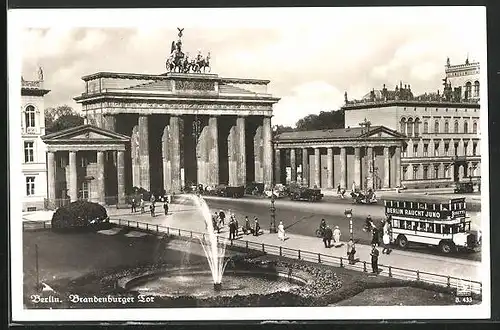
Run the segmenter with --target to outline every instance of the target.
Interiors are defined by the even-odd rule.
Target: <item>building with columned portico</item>
[[[339,129],[330,129],[311,131],[283,132],[274,138],[275,160],[275,171],[276,183],[287,183],[285,169],[288,165],[291,169],[290,181],[299,183],[306,186],[330,189],[339,187],[350,190],[354,187],[358,189],[367,189],[395,188],[401,185],[400,169],[401,163],[401,150],[405,145],[406,136],[383,126],[358,126],[358,127]],[[285,159],[289,159],[289,164],[285,164]],[[297,172],[300,167],[300,176]]]

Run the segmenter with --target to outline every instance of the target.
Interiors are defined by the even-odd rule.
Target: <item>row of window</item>
[[[420,121],[417,119],[413,122],[411,118],[407,121],[403,118],[400,123],[400,131],[404,134],[410,136],[419,136],[419,127]],[[471,133],[469,129],[469,123],[466,121],[464,122],[462,131],[460,131],[460,127],[458,120],[455,120],[454,125],[453,133],[464,133],[466,134]],[[440,128],[440,124],[437,119],[434,123],[434,131],[431,133],[441,133]],[[423,128],[423,133],[428,135],[429,131],[429,123],[426,121],[424,121]],[[444,125],[444,129],[443,133],[450,133],[449,121],[445,121]],[[472,133],[477,135],[477,122],[473,122],[472,127]]]
[[[25,180],[26,182],[26,196],[34,196],[35,194],[35,176],[27,176]],[[87,181],[83,181],[81,186],[80,195],[81,198],[89,198],[90,189],[89,186],[89,182]]]
[[[472,94],[472,84],[471,82],[467,82],[465,85],[465,91],[464,96],[467,100]],[[474,90],[473,97],[479,97],[479,95],[480,85],[478,81],[475,81],[474,84]]]
[[[453,145],[454,149],[453,153],[450,152],[450,143],[444,143],[444,154],[440,154],[440,142],[435,142],[432,150],[429,153],[429,144],[425,143],[423,146],[423,151],[422,155],[419,155],[418,148],[418,144],[412,145],[413,157],[427,157],[432,156],[436,157],[445,156],[459,156],[458,152],[459,150],[459,143],[455,142]],[[478,145],[477,143],[472,143],[472,151],[469,155],[469,142],[463,141],[463,155],[468,156],[476,156],[478,151],[477,149]],[[408,157],[408,150],[406,145],[402,150],[402,157]]]
[[[441,176],[439,164],[431,165],[423,165],[418,164],[414,165],[403,166],[403,180],[417,180],[421,179],[424,180],[431,179],[431,174],[433,179],[443,179],[452,178],[451,168],[450,165],[444,165],[444,171],[443,176]],[[470,173],[467,173],[471,176],[477,176],[478,164],[473,164],[469,169]],[[422,177],[419,176],[420,165],[423,166]]]
[[[442,234],[455,234],[461,232],[465,232],[470,230],[470,222],[455,224],[451,225],[445,224],[438,224],[420,221],[400,220],[393,220],[393,228],[396,228],[424,232]]]

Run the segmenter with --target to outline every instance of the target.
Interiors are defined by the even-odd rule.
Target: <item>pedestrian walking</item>
[[[155,205],[156,201],[156,199],[154,195],[155,194],[151,194],[150,200],[151,204]]]
[[[365,224],[362,230],[367,232],[371,231],[374,226],[373,221],[370,215],[369,214],[365,220]]]
[[[253,219],[255,220],[254,225],[254,231],[253,235],[256,236],[258,236],[260,231],[260,225],[258,221],[258,218],[256,217]]]
[[[372,237],[371,244],[377,246],[379,245],[379,229],[375,227],[373,227],[372,230]]]
[[[353,180],[352,187],[352,192],[355,193],[356,191],[356,184]]]
[[[168,215],[169,207],[167,201],[165,201],[163,206],[164,210],[164,214],[167,215]]]
[[[378,274],[379,272],[378,266],[378,262],[379,252],[374,243],[372,246],[371,254],[370,252],[371,258],[372,273]]]
[[[220,209],[219,215],[219,219],[222,224],[223,227],[225,224],[225,213],[221,210]]]
[[[215,212],[212,218],[213,226],[213,230],[216,231],[218,232],[216,233],[220,233],[220,229],[219,222],[220,222],[219,217],[217,212]]]
[[[337,194],[340,195],[341,191],[341,189],[340,182],[337,186]]]
[[[389,217],[385,222],[383,229],[383,248],[382,253],[385,254],[390,254],[392,250],[390,249],[390,245],[392,241],[392,230],[391,221]]]
[[[229,238],[230,240],[234,240],[236,237],[236,232],[235,223],[233,219],[232,218],[229,222]]]
[[[154,204],[150,204],[150,212],[152,217],[155,217],[155,208]]]
[[[141,213],[142,214],[146,213],[145,212],[145,202],[143,198],[141,197],[140,203]]]
[[[326,249],[331,247],[331,243],[333,235],[333,232],[329,225],[326,225],[323,236],[323,241]]]
[[[251,233],[251,225],[249,221],[248,216],[245,216],[244,233],[247,235]]]
[[[354,258],[356,252],[355,248],[355,244],[352,238],[350,238],[347,244],[347,253],[349,264],[353,264],[355,263]]]
[[[131,203],[131,213],[135,213],[136,211],[136,203],[135,198],[132,198]]]
[[[335,226],[335,230],[334,228],[333,233],[334,242],[335,246],[337,246],[341,244],[340,242],[341,232],[339,228],[339,226]]]
[[[282,221],[281,220],[278,226],[278,238],[282,241],[286,240],[285,239],[285,231],[284,226]]]

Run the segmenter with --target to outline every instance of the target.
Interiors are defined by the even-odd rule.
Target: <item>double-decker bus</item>
[[[392,236],[393,242],[403,248],[407,248],[410,242],[434,246],[438,246],[443,253],[448,253],[459,250],[457,248],[476,249],[480,248],[480,232],[475,232],[471,231],[471,223],[467,215],[465,198],[461,198],[451,199],[445,202],[441,202],[424,197],[408,199],[401,199],[396,197],[384,200],[385,210],[385,214],[391,222],[392,228]]]

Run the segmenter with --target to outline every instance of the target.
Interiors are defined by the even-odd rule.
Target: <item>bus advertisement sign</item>
[[[385,211],[387,215],[398,215],[411,217],[418,218],[426,218],[431,219],[446,220],[451,216],[450,211],[443,211],[421,210],[405,208],[385,207]]]

